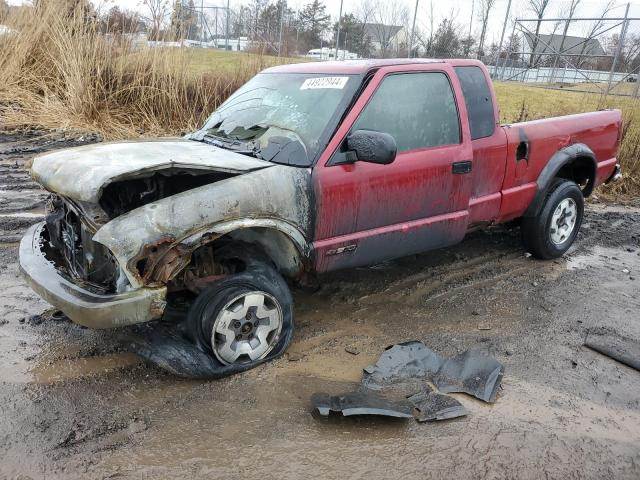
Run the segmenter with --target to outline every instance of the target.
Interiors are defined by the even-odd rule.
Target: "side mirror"
[[[389,134],[367,130],[356,130],[347,137],[347,149],[355,153],[358,161],[362,161],[379,164],[389,164],[394,161],[397,153],[397,146],[394,137]]]

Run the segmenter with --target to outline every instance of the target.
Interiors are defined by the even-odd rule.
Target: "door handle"
[[[472,170],[472,163],[471,159],[466,161],[453,162],[452,167],[452,173],[455,174],[466,174],[471,172]]]

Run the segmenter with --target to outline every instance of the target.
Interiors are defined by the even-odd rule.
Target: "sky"
[[[480,0],[418,0],[419,4],[416,24],[419,29],[428,31],[430,22],[430,6],[432,2],[436,26],[444,18],[451,18],[467,32],[469,28],[472,6],[474,13],[472,28],[473,33],[478,37],[481,26],[479,10]],[[495,6],[492,11],[488,24],[487,44],[499,41],[509,0],[495,0]],[[581,0],[576,17],[588,17],[597,16],[607,0]],[[115,5],[125,9],[141,11],[145,11],[140,0],[91,0],[95,4],[103,8]],[[510,18],[531,18],[531,14],[527,9],[528,0],[512,0]],[[560,17],[569,0],[552,0],[546,17]],[[341,0],[323,0],[334,21],[338,18]],[[355,11],[363,0],[343,0],[343,14]],[[616,7],[608,16],[623,17],[627,2],[623,0],[618,0]],[[630,1],[630,8],[629,15],[633,17],[640,17],[640,0]],[[226,6],[226,0],[194,0],[197,6],[203,1],[205,6]],[[569,34],[579,35],[589,27],[585,23],[573,25]],[[310,0],[288,0],[288,7],[297,9]],[[395,0],[406,4],[412,19],[416,0]],[[631,23],[629,31],[633,33],[640,33],[640,21]],[[232,9],[242,3],[240,0],[229,0]],[[25,0],[9,0],[9,4],[22,4]],[[509,23],[505,37],[510,34],[513,23]],[[551,28],[551,21],[547,25]],[[388,2],[393,0],[381,0]]]

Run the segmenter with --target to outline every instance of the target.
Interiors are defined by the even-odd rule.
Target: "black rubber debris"
[[[127,350],[138,355],[162,369],[180,377],[199,379],[217,379],[248,370],[277,357],[278,355],[270,355],[258,362],[250,365],[226,365],[217,360],[215,356],[200,349],[184,334],[184,330],[181,326],[164,322],[155,322],[139,326],[137,333],[125,339],[124,345]]]
[[[327,416],[332,412],[340,413],[344,416],[368,415],[394,417],[401,418],[413,418],[413,413],[414,407],[412,403],[406,400],[391,400],[383,397],[371,390],[362,390],[334,396],[324,393],[317,393],[311,396],[311,401],[313,406],[321,416]]]
[[[503,365],[494,358],[480,351],[466,351],[444,362],[440,369],[433,379],[433,382],[442,393],[463,392],[490,403],[495,402],[498,389],[502,380],[504,369]]]
[[[454,398],[448,395],[441,394],[430,389],[425,389],[407,398],[415,407],[417,411],[416,419],[418,422],[437,421],[455,418],[468,415],[463,405]]]
[[[596,334],[590,333],[587,338],[584,344],[586,347],[634,369],[640,372],[640,342],[620,335],[614,332],[606,334]]]
[[[412,341],[388,347],[375,364],[364,369],[363,380],[363,385],[370,389],[379,390],[391,388],[395,385],[405,385],[415,380],[430,381],[443,393],[450,393],[457,392],[470,394],[486,402],[495,402],[497,392],[503,376],[504,366],[488,354],[478,351],[468,351],[460,354],[450,359],[444,359],[419,341]]]

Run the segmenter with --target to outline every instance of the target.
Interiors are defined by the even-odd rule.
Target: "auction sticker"
[[[299,90],[316,89],[343,89],[347,83],[349,77],[318,77],[316,78],[310,78],[305,80],[301,86]]]

